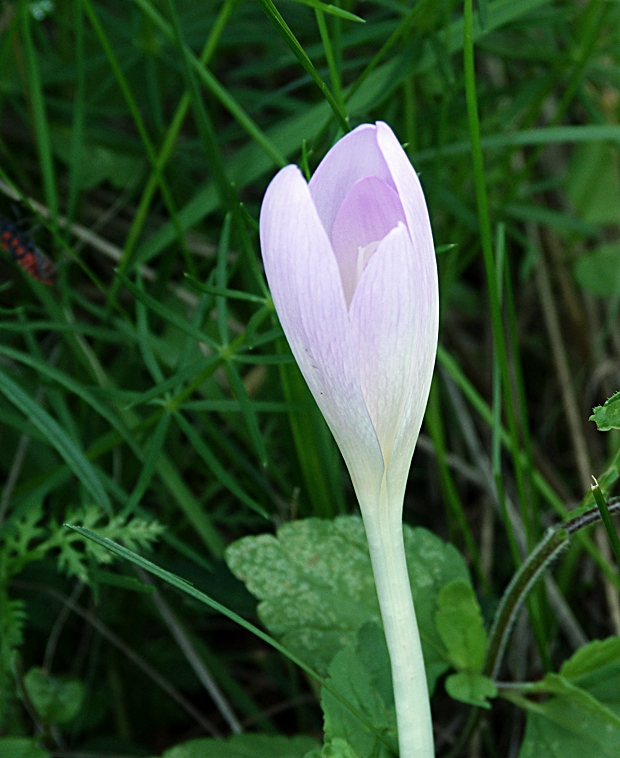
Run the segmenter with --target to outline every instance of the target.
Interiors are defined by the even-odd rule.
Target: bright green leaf
[[[304,758],[359,758],[349,743],[342,738],[336,737],[326,743],[320,751],[317,751],[315,755],[309,754]]]
[[[493,681],[487,677],[481,674],[468,671],[461,671],[451,675],[446,680],[445,685],[446,691],[453,699],[473,705],[489,708],[488,698],[493,698],[497,696],[497,688]]]
[[[620,758],[620,717],[588,691],[572,684],[568,679],[556,674],[548,674],[541,683],[541,689],[554,695],[542,703],[520,698],[519,702],[528,712],[526,731],[518,758]]]
[[[471,585],[465,580],[455,580],[443,587],[437,597],[437,610],[435,618],[438,633],[447,649],[450,660],[456,669],[477,672],[481,670],[484,660],[487,642],[487,635],[484,627],[480,608]]]
[[[620,392],[617,392],[606,401],[603,406],[598,406],[593,409],[593,414],[588,419],[595,422],[599,431],[608,431],[612,429],[620,429]]]
[[[340,651],[333,660],[329,668],[329,683],[350,703],[356,707],[385,739],[389,745],[396,745],[396,720],[394,706],[388,707],[373,685],[370,673],[357,655],[352,649],[347,648]],[[321,702],[324,715],[324,730],[326,742],[339,738],[349,743],[358,758],[388,758],[392,755],[387,745],[380,741],[377,735],[364,728],[360,723],[331,693],[324,689],[322,693]]]

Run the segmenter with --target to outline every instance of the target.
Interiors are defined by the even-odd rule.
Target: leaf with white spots
[[[232,571],[259,600],[258,613],[267,629],[320,673],[325,674],[336,653],[344,647],[356,647],[358,629],[368,622],[382,624],[362,520],[354,516],[342,516],[332,520],[308,519],[283,524],[276,536],[265,534],[255,537],[246,537],[229,546],[225,557]],[[430,691],[438,678],[450,666],[436,630],[434,618],[437,594],[445,584],[458,579],[470,581],[464,559],[455,548],[426,530],[405,525],[404,532],[409,574],[422,642]]]

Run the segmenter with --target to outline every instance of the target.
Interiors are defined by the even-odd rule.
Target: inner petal
[[[363,269],[381,241],[400,221],[406,223],[403,209],[398,195],[387,182],[375,176],[368,176],[354,184],[345,197],[336,215],[332,229],[331,242],[338,263],[347,306],[349,306]]]

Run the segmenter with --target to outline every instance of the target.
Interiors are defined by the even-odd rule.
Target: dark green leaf
[[[196,739],[176,746],[164,752],[162,758],[303,758],[308,751],[314,749],[317,745],[316,741],[310,737],[300,735],[291,738],[278,735],[248,734],[239,734],[225,740],[221,739]]]
[[[29,699],[43,723],[65,723],[71,721],[78,713],[81,707],[84,696],[84,685],[77,680],[62,680],[50,675],[40,668],[33,667],[25,675],[23,681]]]
[[[4,758],[50,758],[50,753],[39,745],[35,739],[23,737],[0,737],[0,755]]]

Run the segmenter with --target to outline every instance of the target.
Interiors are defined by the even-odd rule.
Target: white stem
[[[397,720],[400,758],[434,758],[434,745],[432,723],[424,663],[405,556],[402,525],[402,504],[388,503],[383,486],[381,504],[362,508],[364,521],[386,639],[390,656]]]

